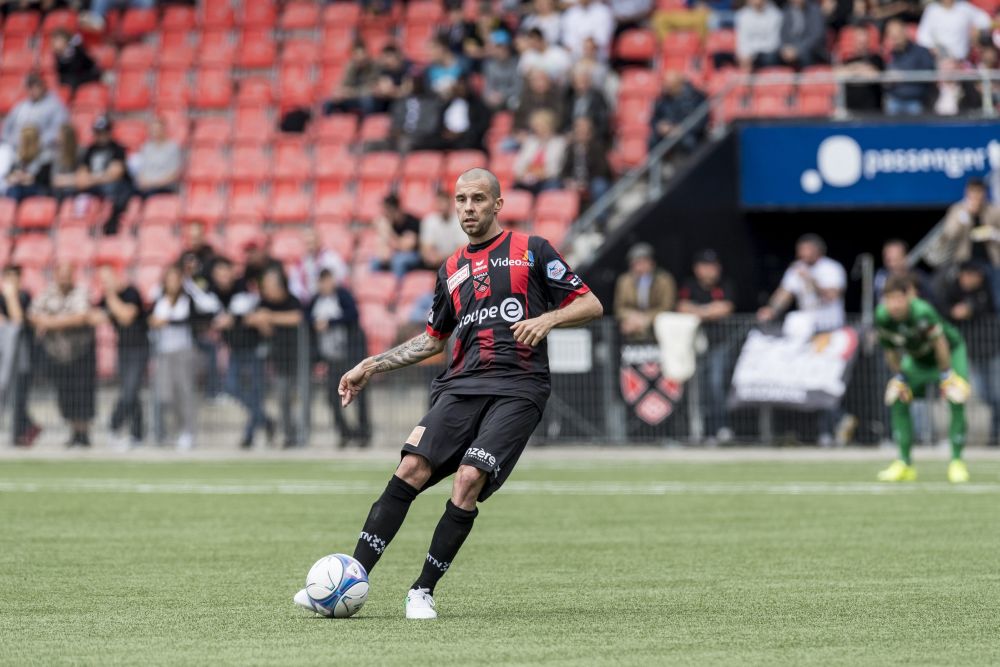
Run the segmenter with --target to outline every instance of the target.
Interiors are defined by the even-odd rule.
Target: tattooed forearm
[[[446,342],[423,333],[383,353],[370,358],[370,367],[373,372],[379,373],[393,370],[414,364],[440,353],[445,348]]]

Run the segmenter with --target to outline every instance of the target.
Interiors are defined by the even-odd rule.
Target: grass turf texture
[[[325,664],[374,665],[563,664],[971,665],[1000,663],[1000,593],[998,512],[1000,463],[974,464],[975,485],[962,490],[944,486],[944,462],[924,462],[921,482],[904,488],[873,484],[873,464],[762,463],[584,464],[566,467],[528,461],[516,472],[507,488],[485,504],[472,534],[438,591],[439,621],[411,622],[402,618],[404,592],[417,574],[445,498],[443,487],[417,499],[402,530],[373,574],[371,597],[357,618],[325,620],[294,608],[290,600],[314,560],[330,552],[351,552],[363,519],[392,465],[376,463],[213,463],[7,462],[0,466],[0,505],[4,522],[0,569],[0,662],[7,664]]]

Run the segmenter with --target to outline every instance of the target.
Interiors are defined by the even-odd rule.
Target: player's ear
[[[494,211],[495,213],[499,212],[502,208],[503,204],[503,199],[504,198],[500,197],[496,199],[494,207]]]

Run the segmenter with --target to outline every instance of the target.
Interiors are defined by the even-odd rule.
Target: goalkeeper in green
[[[948,470],[948,480],[954,483],[968,482],[969,474],[961,456],[966,436],[965,404],[970,396],[967,353],[964,339],[955,327],[943,319],[929,303],[916,297],[913,282],[905,276],[893,276],[885,284],[882,302],[876,310],[875,322],[880,342],[885,350],[887,362],[893,375],[886,388],[885,401],[890,408],[893,436],[899,448],[900,458],[878,474],[880,481],[914,481],[917,475],[911,460],[913,428],[909,405],[915,396],[923,396],[928,385],[938,384],[949,404],[951,415],[949,434],[952,455]]]

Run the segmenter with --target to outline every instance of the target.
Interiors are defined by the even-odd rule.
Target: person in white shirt
[[[958,60],[967,60],[975,36],[978,32],[990,29],[992,22],[988,14],[965,0],[938,0],[927,5],[921,17],[916,37],[916,43],[931,51],[939,58],[948,58]]]
[[[569,53],[562,47],[547,42],[541,30],[537,28],[533,28],[518,37],[518,46],[521,52],[518,64],[518,71],[523,75],[537,69],[545,72],[550,79],[561,84],[565,81],[572,62]]]
[[[779,51],[781,44],[781,28],[783,20],[782,12],[768,0],[748,0],[747,4],[736,12],[735,24],[737,60],[742,68],[748,70],[754,67],[765,67],[779,64]]]
[[[606,4],[592,0],[578,0],[578,2],[563,13],[561,33],[561,39],[562,43],[574,58],[579,58],[583,53],[583,45],[586,38],[590,37],[594,39],[599,47],[602,59],[607,60],[615,28],[615,20],[611,10]]]
[[[800,312],[812,316],[813,332],[828,331],[842,327],[845,321],[844,295],[847,279],[846,271],[840,263],[826,256],[826,245],[822,238],[814,234],[805,234],[796,243],[796,259],[786,271],[780,285],[767,304],[757,312],[758,321],[766,322],[774,320],[796,303]]]
[[[302,235],[305,251],[300,259],[290,269],[288,273],[288,281],[289,291],[303,303],[308,303],[317,292],[318,281],[320,272],[325,269],[330,271],[334,278],[339,283],[347,282],[350,275],[349,267],[342,257],[335,251],[321,247],[318,237],[314,229],[308,227],[303,230]]]
[[[420,224],[419,243],[421,258],[425,268],[437,270],[450,255],[469,241],[458,222],[450,196],[446,191],[439,191],[436,196],[435,209],[422,218]]]
[[[525,17],[520,27],[523,31],[538,28],[542,33],[547,43],[552,44],[558,44],[560,40],[561,24],[561,14],[556,7],[554,0],[534,0],[532,7],[532,12]]]

